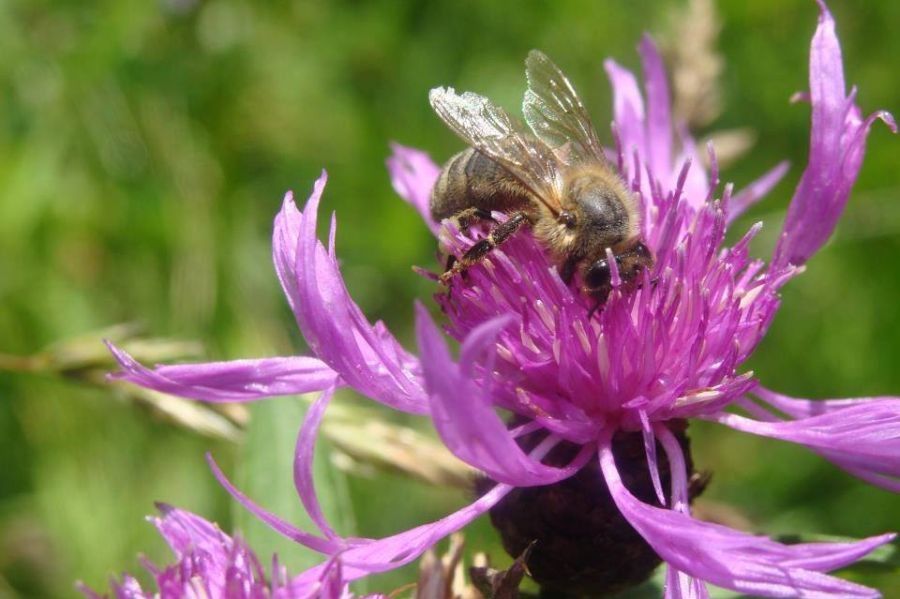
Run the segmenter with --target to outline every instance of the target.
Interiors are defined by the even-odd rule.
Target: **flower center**
[[[541,596],[605,596],[644,582],[661,562],[660,558],[624,518],[613,501],[595,457],[575,475],[558,483],[546,486],[517,488],[490,510],[491,521],[500,534],[504,547],[512,557],[517,558],[534,542],[526,563],[531,576],[541,587]],[[618,431],[612,441],[617,467],[627,488],[641,501],[659,507],[659,502],[654,492],[641,433]],[[576,444],[565,442],[553,449],[544,461],[557,467],[570,463],[580,448]],[[679,441],[684,452],[689,476],[694,474],[685,421],[671,421],[668,425]],[[659,474],[668,501],[671,478],[669,464],[661,447],[657,446]],[[519,442],[523,449],[530,450],[542,440],[544,433],[538,432],[520,437]],[[493,486],[493,481],[482,477],[475,486],[482,495]],[[692,484],[691,499],[702,492],[704,484]]]

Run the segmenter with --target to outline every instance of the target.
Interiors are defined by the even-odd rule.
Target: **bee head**
[[[619,275],[624,286],[630,287],[643,269],[652,267],[654,262],[652,254],[645,244],[639,240],[635,240],[627,249],[614,253],[614,258]],[[605,253],[595,261],[587,263],[582,272],[582,281],[584,292],[601,303],[605,302],[612,288],[612,270]]]
[[[571,178],[567,183],[559,217],[561,223],[565,213],[565,222],[570,228],[571,234],[577,238],[574,245],[577,252],[585,256],[596,255],[599,249],[607,247],[615,247],[637,234],[638,217],[631,197],[621,184],[604,171],[592,169]]]

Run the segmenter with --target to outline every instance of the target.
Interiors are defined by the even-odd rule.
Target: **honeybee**
[[[451,88],[440,87],[430,90],[430,104],[441,119],[471,147],[453,156],[444,167],[431,193],[430,212],[436,221],[454,217],[462,230],[479,219],[491,219],[492,210],[508,214],[507,220],[494,226],[485,238],[475,243],[440,278],[445,285],[456,275],[485,258],[487,254],[526,225],[558,264],[560,275],[568,285],[579,271],[582,292],[603,304],[611,290],[611,269],[606,250],[610,250],[623,284],[631,284],[643,268],[653,267],[653,256],[641,239],[638,203],[606,157],[585,107],[566,76],[544,53],[533,49],[526,58],[527,89],[522,108],[529,128],[483,96],[470,92],[458,94]]]

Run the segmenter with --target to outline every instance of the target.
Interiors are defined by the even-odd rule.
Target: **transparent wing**
[[[467,143],[503,166],[553,211],[559,211],[558,191],[561,185],[561,178],[559,174],[559,162],[554,152],[520,122],[511,117],[507,112],[484,97],[471,92],[457,94],[453,88],[434,88],[429,94],[430,103],[435,111],[446,124]]]
[[[563,162],[570,164],[586,161],[607,161],[594,127],[582,102],[568,79],[556,65],[542,52],[533,49],[526,58],[526,74],[528,86],[523,103],[523,110],[526,122],[540,139],[554,150]]]

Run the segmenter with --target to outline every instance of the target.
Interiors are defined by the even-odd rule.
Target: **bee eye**
[[[584,276],[584,283],[587,288],[591,290],[596,290],[610,284],[611,274],[609,266],[606,259],[600,259],[595,262],[589,267]]]
[[[576,223],[576,217],[572,212],[568,211],[562,211],[558,217],[558,222],[566,227],[566,228],[571,229],[575,227]]]

